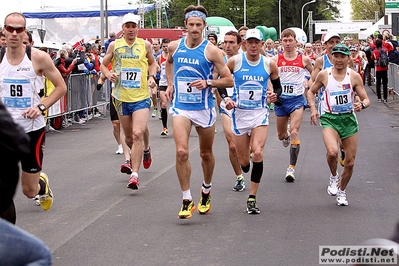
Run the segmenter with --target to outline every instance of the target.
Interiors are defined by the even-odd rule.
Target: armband
[[[282,92],[281,81],[280,83],[280,78],[278,77],[277,79],[273,80],[271,80],[272,86],[273,84],[273,92],[276,93],[277,96],[280,96]]]
[[[220,95],[223,100],[225,98],[229,96],[228,95],[226,88],[218,88],[219,95]]]

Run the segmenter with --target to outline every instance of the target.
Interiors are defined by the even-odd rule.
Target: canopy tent
[[[46,30],[45,42],[75,43],[83,38],[86,41],[96,38],[101,35],[100,7],[77,7],[66,10],[62,7],[48,7],[42,8],[33,12],[23,12],[23,14],[27,19],[27,25],[29,30],[32,30],[33,34],[32,33],[36,45],[40,44],[40,38],[37,30]],[[125,5],[127,6],[108,7],[108,17],[109,31],[118,32],[121,28],[123,15],[130,13],[138,14],[139,5]],[[144,4],[144,13],[148,12],[155,9],[155,4]]]
[[[359,32],[358,34],[358,38],[361,39],[368,39],[366,38],[374,33],[374,32],[379,30],[379,26],[385,24],[384,21],[384,17],[381,18],[381,19],[371,26],[365,30]],[[391,21],[391,16],[388,16],[388,24],[391,24],[390,19]]]

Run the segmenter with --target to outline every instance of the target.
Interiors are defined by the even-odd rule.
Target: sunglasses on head
[[[13,27],[9,25],[5,25],[4,27],[8,32],[13,33],[15,30],[16,32],[17,33],[23,33],[21,32],[25,31],[25,27]]]

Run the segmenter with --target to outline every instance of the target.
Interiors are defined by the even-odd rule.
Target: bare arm
[[[173,85],[174,81],[174,72],[173,58],[172,56],[176,49],[177,49],[179,41],[172,41],[168,46],[168,57],[166,61],[165,70],[168,84],[166,92],[166,96],[169,101],[171,101],[173,97],[174,89]]]
[[[43,103],[47,109],[50,107],[66,93],[66,85],[60,73],[49,56],[45,53],[36,49],[32,48],[32,61],[35,71],[37,75],[43,75],[44,72],[47,78],[52,82],[55,88],[49,96],[44,99]],[[36,106],[25,109],[22,115],[29,118],[33,119],[43,114]]]
[[[312,73],[311,72],[311,77],[312,81],[315,81],[317,75],[321,70],[322,72],[323,66],[323,56],[321,56],[315,60],[315,62]]]
[[[114,54],[114,48],[115,42],[111,42],[108,47],[106,54],[103,59],[101,66],[101,70],[102,74],[112,82],[114,83],[117,81],[119,74],[112,72],[109,71],[108,66],[111,62],[113,58]]]
[[[156,62],[152,53],[152,50],[150,42],[146,41],[145,42],[146,52],[146,56],[148,60],[148,72],[149,76],[148,81],[148,85],[150,88],[154,88],[156,85],[155,76],[157,72],[157,69],[158,65]]]
[[[366,108],[370,105],[370,101],[368,97],[367,93],[363,85],[363,81],[360,75],[352,70],[351,75],[351,82],[353,86],[357,96],[359,97],[360,101],[354,102],[354,110],[358,112],[365,108]]]
[[[317,125],[317,119],[319,118],[319,114],[316,107],[315,100],[315,94],[319,91],[321,87],[325,85],[327,78],[327,72],[328,71],[324,70],[319,72],[314,81],[311,88],[308,90],[307,94],[307,98],[308,102],[311,112],[311,124]]]

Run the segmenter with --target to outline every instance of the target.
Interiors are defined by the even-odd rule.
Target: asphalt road
[[[246,202],[248,191],[232,192],[235,177],[228,159],[228,151],[221,124],[221,118],[217,122],[217,131],[214,144],[214,152],[216,159],[212,193],[212,211],[207,215],[194,214],[190,220],[178,220],[177,214],[181,206],[182,197],[175,170],[175,148],[171,127],[169,137],[161,137],[161,120],[149,118],[153,164],[149,170],[140,170],[140,190],[133,191],[126,188],[128,176],[118,171],[124,156],[115,154],[117,146],[112,134],[112,128],[109,117],[93,119],[85,125],[73,125],[60,133],[48,132],[46,141],[44,171],[48,174],[55,199],[52,209],[46,213],[22,195],[20,187],[16,197],[17,225],[42,239],[53,251],[54,265],[283,265],[318,265],[318,253],[320,245],[358,245],[367,239],[392,235],[396,223],[399,219],[399,162],[399,119],[398,104],[391,102],[387,105],[378,102],[374,93],[368,88],[372,106],[357,115],[360,126],[358,152],[353,177],[347,189],[349,207],[336,207],[335,198],[326,193],[329,175],[320,128],[310,125],[310,112],[306,110],[300,132],[301,149],[297,166],[295,183],[286,183],[284,179],[289,160],[289,149],[285,149],[277,139],[273,112],[271,118],[264,158],[264,172],[257,199],[261,214],[253,215],[246,214]],[[193,128],[190,140],[190,158],[192,169],[191,189],[195,202],[198,202],[202,178],[197,135]],[[247,185],[250,178],[247,173]]]

